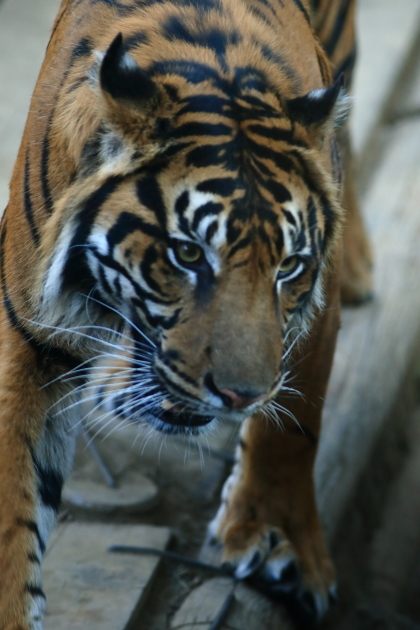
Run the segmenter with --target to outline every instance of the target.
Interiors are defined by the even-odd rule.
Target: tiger
[[[316,506],[313,475],[322,411],[340,319],[340,296],[350,302],[362,301],[371,293],[370,250],[357,203],[348,122],[336,128],[347,102],[355,56],[353,0],[62,0],[39,76],[10,185],[10,198],[0,225],[1,310],[0,339],[0,630],[42,630],[47,605],[42,583],[42,560],[60,503],[62,487],[71,470],[79,417],[78,404],[101,362],[111,362],[122,385],[111,401],[124,418],[167,434],[200,435],[218,422],[239,421],[241,432],[236,464],[224,487],[220,506],[208,532],[239,580],[257,572],[261,582],[288,601],[294,614],[316,624],[336,597],[334,569],[324,539]],[[295,376],[301,396],[288,396]]]

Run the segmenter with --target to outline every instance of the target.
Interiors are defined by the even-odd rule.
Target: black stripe
[[[73,49],[70,60],[70,67],[74,66],[73,65],[79,58],[89,56],[93,50],[94,44],[91,39],[87,38],[88,37],[83,37],[76,45]]]
[[[121,17],[129,15],[139,9],[136,2],[134,5],[128,6],[122,3],[117,0],[90,0],[92,5],[97,4],[104,4],[108,6],[112,9],[116,9],[116,10]]]
[[[232,269],[234,269],[246,266],[250,264],[250,260],[248,259],[249,260],[244,260],[240,262],[236,263],[232,266]]]
[[[19,320],[8,292],[6,280],[6,274],[4,264],[4,244],[6,236],[6,228],[3,227],[0,240],[0,266],[1,280],[3,295],[3,303],[11,326],[21,334],[24,339],[31,347],[37,355],[43,358],[47,357],[64,366],[70,369],[77,368],[80,364],[80,359],[57,347],[37,341]]]
[[[254,156],[252,156],[253,163],[254,167],[259,173],[263,175],[267,178],[276,176],[274,171],[268,167],[265,163],[258,159]]]
[[[295,218],[292,213],[288,210],[284,208],[282,208],[282,212],[284,215],[287,221],[296,227],[297,226]]]
[[[125,277],[130,282],[138,296],[143,300],[150,300],[158,304],[171,305],[175,304],[179,300],[164,300],[145,290],[134,280],[126,269],[117,261],[110,256],[106,256],[95,250],[91,250],[100,263],[107,267],[116,271]]]
[[[212,215],[219,215],[223,211],[224,207],[221,203],[216,203],[210,201],[198,208],[195,212],[191,228],[194,231],[196,231],[201,221],[206,217]]]
[[[325,227],[324,234],[325,232],[324,243],[324,247],[332,235],[337,218],[336,215],[328,201],[324,196],[321,199],[322,210],[324,215],[325,221]]]
[[[38,480],[38,492],[43,505],[52,509],[57,513],[61,500],[61,493],[64,481],[63,476],[58,472],[50,468],[45,468],[40,465],[35,455],[32,455],[33,462]]]
[[[306,10],[301,1],[302,0],[293,0],[294,3],[304,15],[309,24],[310,20],[310,19],[308,14]]]
[[[272,246],[273,244],[271,238],[270,238],[262,225],[260,225],[257,229],[258,240],[266,245],[269,254],[270,260],[270,264],[274,267],[276,260],[272,250]],[[282,238],[281,229],[278,233],[278,239]],[[278,242],[276,248],[276,250],[278,246]]]
[[[274,127],[269,127],[259,124],[253,124],[248,126],[248,130],[258,135],[271,140],[285,142],[291,144],[295,146],[299,146],[307,148],[306,144],[300,141],[295,138],[291,129],[285,129]]]
[[[267,179],[262,182],[262,184],[272,195],[277,203],[282,204],[293,199],[289,191],[283,184],[279,182],[274,179]]]
[[[229,252],[228,258],[230,258],[234,256],[239,250],[247,248],[251,242],[251,231],[248,231],[247,235],[241,239],[233,246]]]
[[[33,597],[40,597],[44,599],[45,601],[46,597],[46,596],[44,592],[40,586],[29,584],[25,584],[25,591],[29,593]]]
[[[246,66],[244,67],[236,68],[235,74],[236,92],[235,97],[238,97],[246,102],[246,98],[243,93],[248,90],[254,90],[262,94],[266,93],[269,86],[275,90],[274,86],[269,82],[267,77],[261,72],[251,66]],[[260,45],[258,41],[252,40],[255,47]],[[260,54],[264,54],[262,50]]]
[[[62,274],[62,279],[63,285],[70,286],[77,286],[87,294],[95,285],[95,281],[88,266],[86,258],[86,245],[94,222],[101,209],[102,205],[106,202],[122,180],[121,176],[109,178],[105,183],[88,198],[79,212],[76,219],[77,228],[73,237],[68,253],[67,259]]]
[[[292,199],[290,192],[286,187],[273,176],[265,178],[261,176],[257,170],[254,170],[254,178],[260,187],[265,189],[273,195],[275,201],[279,203],[284,203]],[[257,213],[260,219],[261,220],[265,220],[274,225],[278,220],[278,216],[274,211],[267,208],[267,203],[265,209],[261,203]]]
[[[181,377],[184,381],[196,387],[197,387],[197,381],[190,376],[174,365],[173,361],[171,359],[171,354],[169,354],[174,351],[168,351],[160,353],[160,358],[164,365],[177,375]],[[183,361],[179,357],[175,357],[177,361]]]
[[[268,159],[272,161],[279,169],[289,173],[289,172],[297,170],[293,161],[288,157],[282,153],[279,153],[268,147],[260,144],[250,138],[247,138],[247,147],[249,151],[257,156],[262,159]]]
[[[318,222],[317,219],[316,206],[312,198],[309,198],[307,205],[306,222],[310,236],[311,246],[311,250],[313,254],[316,254],[315,247],[316,249],[317,241]]]
[[[273,15],[277,17],[277,15],[272,5],[269,1],[270,0],[255,0],[258,2],[266,8],[269,9],[272,14]],[[284,4],[283,0],[277,0],[278,4],[279,4],[282,6],[284,6]]]
[[[271,15],[267,16],[261,8],[254,6],[250,6],[246,8],[248,9],[247,10],[259,19],[266,23],[271,29],[272,26],[272,19]]]
[[[324,45],[326,51],[330,58],[332,56],[340,38],[345,27],[347,18],[348,12],[352,4],[352,0],[346,0],[344,6],[342,6],[336,19],[334,27],[327,41]]]
[[[140,179],[137,183],[137,196],[141,204],[151,210],[155,215],[161,227],[165,230],[167,219],[165,206],[161,190],[158,182],[155,176],[151,175]]]
[[[317,32],[318,34],[322,33],[323,30],[330,16],[330,10],[331,12],[333,6],[336,2],[338,0],[329,0],[327,7],[324,7],[323,13],[322,14],[322,18],[318,23],[317,28]]]
[[[202,402],[202,401],[199,397],[194,395],[189,392],[185,391],[180,385],[176,384],[167,378],[166,374],[159,366],[155,365],[154,370],[156,374],[159,378],[169,390],[169,391],[174,390],[174,392],[182,398]]]
[[[355,44],[351,51],[334,72],[334,80],[338,79],[338,78],[342,73],[344,76],[344,84],[346,89],[350,89],[352,73],[356,62],[357,52],[357,48]]]
[[[190,150],[186,157],[186,166],[194,166],[197,168],[202,168],[219,165],[224,165],[227,170],[235,170],[237,166],[233,153],[232,141],[215,145],[208,144],[197,146]]]
[[[262,100],[255,96],[241,94],[239,99],[251,107],[247,108],[243,107],[242,115],[244,119],[250,119],[263,120],[267,118],[275,118],[276,120],[286,117],[282,113],[269,106]],[[251,71],[244,67],[243,71]]]
[[[88,81],[88,77],[84,76],[77,79],[67,88],[66,92],[69,94],[76,90],[77,89],[82,85]]]
[[[46,547],[45,543],[42,539],[36,522],[28,520],[21,518],[16,519],[16,523],[19,527],[23,527],[27,529],[33,533],[36,537],[38,542],[41,553],[44,555]]]
[[[100,266],[98,271],[99,275],[99,281],[102,289],[110,295],[113,296],[114,294],[112,288],[107,280],[105,272],[102,266]]]
[[[291,82],[295,92],[299,92],[301,88],[301,82],[299,77],[294,70],[286,61],[282,56],[272,50],[268,45],[263,45],[265,46],[261,46],[261,52],[264,57],[269,61],[276,64],[283,72],[286,76]],[[255,43],[257,47],[260,43],[256,41]]]
[[[165,238],[165,232],[158,226],[146,222],[140,217],[129,212],[121,212],[116,222],[109,231],[107,235],[107,241],[109,245],[109,255],[112,255],[113,250],[125,240],[130,235],[137,231],[139,231],[146,235],[162,240]]]
[[[133,49],[138,47],[140,45],[148,42],[148,36],[143,32],[138,32],[130,35],[124,38],[124,48],[125,52],[129,52]]]
[[[237,186],[237,181],[233,178],[227,177],[225,178],[216,178],[210,179],[203,181],[196,186],[196,191],[207,193],[216,194],[222,197],[227,197],[232,195],[235,191]]]
[[[231,136],[233,131],[231,127],[222,123],[215,124],[211,123],[193,122],[187,122],[179,127],[171,133],[171,137],[180,138],[191,136],[227,136],[225,135]]]
[[[183,216],[189,205],[190,200],[188,191],[184,191],[177,199],[175,203],[175,211],[178,215]]]
[[[211,81],[214,86],[227,93],[231,91],[231,85],[230,81],[223,79],[217,70],[205,64],[199,63],[192,59],[190,60],[178,60],[155,62],[150,66],[149,71],[151,75],[164,75],[168,74],[177,75],[184,78],[192,84],[198,84],[207,81]]]
[[[178,322],[182,309],[178,308],[170,317],[158,316],[154,316],[147,312],[148,320],[152,325],[155,328],[161,327],[165,330],[169,330],[173,328]]]
[[[27,219],[34,244],[38,247],[40,240],[39,232],[35,223],[33,208],[30,191],[30,173],[29,150],[26,156],[25,164],[24,181],[24,204],[25,214]]]
[[[48,135],[52,120],[52,115],[51,115],[48,123],[47,132],[44,138],[41,160],[41,185],[45,204],[45,208],[49,214],[51,213],[53,208],[53,202],[50,188],[48,178],[48,169],[50,149],[49,144],[49,139]]]
[[[203,31],[192,32],[187,28],[187,24],[176,15],[173,15],[168,18],[163,27],[164,36],[170,41],[176,40],[211,49],[218,55],[224,55],[226,51],[227,46],[232,45],[237,45],[242,39],[237,31],[231,31],[227,32],[221,29],[209,27]]]
[[[277,254],[279,257],[282,253],[284,248],[284,234],[282,229],[277,225],[276,227],[277,235],[274,242]]]
[[[228,117],[231,112],[231,103],[228,99],[213,95],[207,95],[205,94],[186,97],[182,102],[186,105],[177,113],[178,117],[185,113],[208,113],[217,114]]]
[[[305,230],[301,229],[298,234],[294,237],[294,245],[296,249],[301,251],[307,246],[307,242]]]
[[[218,227],[218,222],[216,219],[215,221],[211,223],[208,227],[206,231],[205,239],[207,243],[211,243],[210,242],[217,231]]]
[[[53,209],[53,202],[48,177],[50,150],[49,137],[52,124],[55,116],[56,108],[56,103],[55,103],[50,114],[47,125],[44,138],[40,165],[41,169],[40,173],[42,193],[43,193],[45,207],[48,213],[51,213]],[[73,48],[68,67],[61,81],[61,88],[63,87],[74,64],[79,58],[88,56],[93,51],[93,42],[88,38],[82,38],[74,48]],[[80,83],[86,80],[86,76],[78,79],[70,88],[75,89]]]
[[[155,245],[150,245],[147,249],[144,254],[141,261],[140,267],[142,275],[144,279],[147,283],[151,290],[156,292],[164,297],[168,297],[168,294],[162,290],[159,284],[152,277],[153,268],[159,260],[157,250]]]

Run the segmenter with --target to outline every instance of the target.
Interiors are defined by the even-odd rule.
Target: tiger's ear
[[[144,70],[140,68],[134,60],[128,53],[124,51],[123,41],[123,37],[120,32],[115,38],[109,47],[102,61],[99,74],[101,88],[116,101],[135,109],[143,108],[145,104],[153,100],[158,94],[158,90],[157,86]]]
[[[330,87],[312,91],[305,95],[287,101],[287,110],[291,119],[299,122],[306,126],[311,127],[315,125],[321,128],[326,122],[330,120],[336,107],[339,96],[343,86],[343,74],[341,74]]]

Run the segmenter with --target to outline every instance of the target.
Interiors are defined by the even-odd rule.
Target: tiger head
[[[145,419],[164,432],[196,432],[215,418],[243,419],[262,408],[278,394],[284,378],[283,352],[294,331],[307,325],[314,310],[322,306],[322,282],[340,231],[341,212],[331,170],[331,149],[334,145],[331,122],[341,82],[291,98],[283,97],[284,89],[266,72],[231,61],[224,72],[216,71],[208,60],[155,62],[145,72],[129,52],[120,34],[103,55],[99,56],[83,89],[90,92],[87,100],[72,98],[71,105],[62,104],[62,121],[85,121],[68,132],[70,149],[74,144],[76,173],[51,222],[48,264],[42,288],[43,303],[50,322],[59,327],[76,312],[88,312],[88,325],[105,326],[116,332],[95,349],[104,355],[116,355],[124,386],[111,396],[120,412],[132,420]],[[102,335],[92,326],[91,336]]]

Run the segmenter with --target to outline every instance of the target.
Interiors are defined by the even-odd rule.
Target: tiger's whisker
[[[93,301],[109,309],[114,312],[121,317],[132,327],[152,346],[156,349],[156,344],[142,331],[130,320],[121,312],[105,303],[91,296],[86,296],[85,294],[86,299]]]

